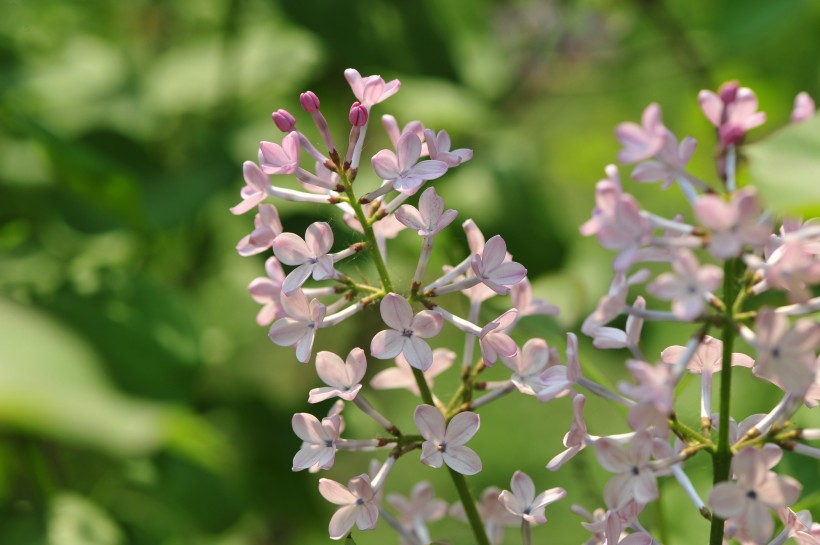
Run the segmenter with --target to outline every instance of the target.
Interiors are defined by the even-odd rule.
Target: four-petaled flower
[[[236,249],[240,256],[249,256],[258,254],[270,248],[277,236],[281,234],[283,230],[277,209],[272,205],[268,205],[260,204],[254,220],[255,228],[252,232],[241,239],[237,244]]]
[[[319,480],[319,490],[322,496],[330,502],[341,506],[332,517],[329,526],[329,532],[331,539],[338,540],[343,539],[355,524],[361,530],[375,529],[379,513],[375,492],[372,487],[370,477],[364,473],[351,479],[346,488],[338,482],[324,478]]]
[[[411,305],[402,297],[394,293],[389,293],[381,300],[380,307],[382,319],[391,329],[381,331],[374,336],[371,343],[371,354],[378,359],[391,359],[402,353],[410,365],[423,371],[429,368],[433,360],[433,353],[428,343],[422,339],[436,336],[441,330],[443,323],[443,319],[440,314],[427,310],[422,311],[414,316]]]
[[[481,330],[479,337],[479,343],[485,364],[490,367],[496,362],[499,356],[510,358],[514,357],[518,351],[518,347],[506,331],[506,329],[512,326],[515,322],[518,315],[517,309],[510,309],[494,320],[485,325]]]
[[[414,421],[420,433],[425,440],[422,444],[421,462],[431,467],[438,468],[445,464],[454,471],[466,475],[472,475],[480,472],[482,467],[481,460],[475,452],[464,444],[472,438],[479,428],[480,422],[479,416],[472,412],[462,412],[456,415],[446,425],[443,414],[437,408],[430,405],[419,405],[414,412]]]
[[[350,85],[354,95],[362,105],[368,109],[374,105],[380,103],[396,93],[400,89],[401,83],[397,78],[386,83],[379,75],[374,75],[362,77],[358,71],[354,69],[346,69],[343,74]]]
[[[260,204],[267,197],[267,189],[270,185],[268,176],[264,174],[256,164],[251,161],[246,161],[243,165],[243,173],[246,185],[241,191],[242,202],[238,204],[230,209],[231,213],[237,215],[245,213]]]
[[[755,373],[774,382],[787,391],[802,397],[813,383],[818,372],[816,356],[816,352],[820,339],[820,324],[810,318],[804,318],[797,321],[790,328],[788,318],[768,308],[760,311],[756,323],[758,356],[754,366]]]
[[[335,274],[333,257],[328,254],[333,244],[333,234],[329,225],[324,222],[315,222],[308,227],[304,239],[293,233],[283,233],[277,236],[272,243],[274,254],[284,264],[296,267],[285,279],[282,285],[282,293],[289,295],[298,290],[311,275],[316,280],[326,280],[332,278]]]
[[[286,316],[274,322],[269,331],[268,335],[272,342],[280,346],[294,346],[298,362],[305,363],[309,362],[316,331],[320,326],[326,314],[326,307],[315,298],[309,304],[307,298],[302,290],[298,290],[291,295],[281,294],[280,301]]]
[[[299,167],[299,156],[300,140],[298,132],[294,131],[284,137],[281,145],[265,141],[261,142],[258,157],[261,170],[264,174],[273,175],[283,175],[295,173]]]
[[[396,153],[387,149],[379,151],[372,159],[372,164],[375,171],[382,179],[392,182],[395,190],[407,194],[414,194],[424,182],[441,177],[448,169],[447,164],[442,161],[432,160],[419,161],[422,149],[422,142],[415,133],[406,133],[401,136],[398,142]]]
[[[693,321],[703,312],[707,297],[711,297],[711,292],[720,286],[723,276],[723,270],[715,265],[708,264],[701,266],[694,254],[689,250],[684,248],[679,250],[672,263],[675,273],[665,273],[660,275],[647,287],[647,291],[657,297],[664,300],[672,300],[672,312],[678,318],[685,321]]]
[[[526,277],[527,270],[520,263],[505,260],[507,255],[506,244],[502,237],[496,235],[488,240],[485,244],[481,254],[473,254],[471,261],[471,267],[475,275],[488,287],[500,295],[508,294],[512,285],[516,284]]]
[[[621,123],[616,129],[616,136],[623,146],[618,155],[618,160],[622,163],[633,163],[651,158],[661,151],[665,142],[666,129],[662,123],[660,106],[653,102],[643,111],[641,125],[630,122]]]
[[[733,195],[732,200],[727,203],[718,195],[701,195],[694,204],[694,213],[700,223],[711,231],[707,249],[718,259],[729,259],[737,256],[745,245],[760,247],[766,243],[771,233],[771,225],[766,221],[759,221],[761,210],[754,188],[743,188]]]
[[[316,358],[316,368],[319,378],[329,386],[311,389],[309,393],[309,403],[316,403],[335,396],[345,400],[350,401],[355,398],[362,386],[360,382],[366,371],[366,358],[363,350],[357,347],[351,350],[345,362],[333,352],[325,351],[318,352]]]
[[[600,464],[606,469],[618,474],[607,483],[605,490],[605,495],[608,505],[615,509],[619,509],[633,500],[640,504],[646,504],[658,498],[658,490],[656,476],[647,463],[652,452],[652,435],[642,430],[636,433],[627,445],[623,445],[616,441],[608,438],[600,438],[594,442],[596,454]]]
[[[757,111],[758,103],[755,93],[747,87],[740,87],[736,80],[722,84],[717,94],[708,90],[699,91],[698,99],[702,110],[707,119],[718,129],[719,143],[724,147],[739,143],[745,135],[746,131],[761,125],[766,121],[766,114]]]
[[[308,413],[296,413],[292,419],[292,427],[294,432],[303,442],[302,446],[293,459],[293,472],[316,467],[327,470],[333,466],[336,449],[336,443],[341,432],[341,417],[336,415],[323,418],[321,422],[314,416]]]
[[[557,487],[543,491],[536,497],[534,483],[528,475],[521,471],[515,471],[510,483],[513,492],[505,490],[500,493],[499,500],[509,512],[533,525],[543,524],[547,522],[545,515],[545,507],[550,504],[561,499],[566,496],[566,492],[563,488]]]
[[[451,143],[449,135],[446,131],[442,130],[437,134],[431,129],[426,129],[424,132],[427,146],[429,153],[431,159],[438,160],[445,162],[448,167],[454,167],[472,158],[474,152],[469,149],[463,148],[450,151]]]
[[[435,235],[455,219],[457,212],[451,209],[445,210],[443,199],[437,195],[435,188],[431,187],[424,191],[419,199],[419,209],[409,205],[403,205],[396,211],[395,216],[398,221],[409,228],[417,230],[418,234],[423,237],[430,237]]]
[[[387,501],[397,512],[399,521],[402,527],[425,544],[431,542],[427,529],[426,522],[433,522],[442,518],[447,514],[448,504],[444,500],[435,498],[433,486],[428,482],[423,481],[416,484],[411,491],[410,497],[406,498],[398,494],[391,494],[387,496]],[[402,545],[415,545],[415,541],[411,542],[402,537]]]

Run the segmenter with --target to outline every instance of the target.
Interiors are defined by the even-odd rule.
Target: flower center
[[[409,329],[403,329],[401,334],[402,334],[403,337],[410,338],[413,336],[413,330]]]
[[[756,500],[757,498],[757,493],[753,490],[751,490],[747,492],[746,497],[752,500]]]
[[[437,451],[444,453],[446,452],[446,447],[447,447],[446,443],[441,443],[441,444],[437,446]]]
[[[640,474],[640,470],[638,466],[636,465],[631,468],[631,471],[632,475],[637,476]]]
[[[365,502],[362,498],[358,498],[355,503],[358,506],[362,506],[366,503]]]

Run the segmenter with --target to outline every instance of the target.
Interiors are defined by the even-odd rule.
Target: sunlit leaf
[[[123,534],[117,525],[103,509],[86,498],[77,494],[67,492],[57,495],[53,500],[48,526],[48,545],[120,545],[123,541]]]

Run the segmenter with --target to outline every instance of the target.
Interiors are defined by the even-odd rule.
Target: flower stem
[[[724,267],[723,299],[726,303],[725,319],[723,325],[722,337],[723,345],[720,393],[718,440],[717,448],[713,461],[713,485],[729,480],[732,455],[729,437],[729,426],[732,368],[731,364],[735,332],[734,314],[736,310],[741,310],[731,303],[737,296],[737,258],[726,260]],[[713,515],[710,534],[710,545],[721,545],[723,541],[724,529],[724,519]]]
[[[448,467],[449,472],[460,498],[470,525],[473,531],[477,545],[490,545],[479,514],[476,508],[474,500],[465,479],[463,475]]]

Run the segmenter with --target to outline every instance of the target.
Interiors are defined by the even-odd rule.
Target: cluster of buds
[[[811,296],[820,279],[820,224],[785,218],[779,225],[762,207],[753,188],[735,189],[736,158],[746,132],[765,121],[753,92],[733,83],[700,95],[701,109],[718,130],[719,189],[686,171],[697,144],[689,136],[681,141],[663,125],[658,104],[647,107],[641,125],[625,123],[618,127],[622,163],[636,163],[633,179],[679,186],[691,205],[692,223],[681,216],[670,219],[642,210],[637,200],[623,189],[617,167],[610,165],[596,188],[596,207],[580,233],[597,237],[603,247],[617,251],[611,287],[581,328],[598,349],[627,349],[632,356],[625,365],[633,379],[614,390],[583,376],[576,335],[568,333],[564,358],[542,338],[529,338],[520,348],[512,332],[525,314],[555,315],[559,310],[534,296],[524,266],[514,261],[500,235],[486,239],[472,220],[462,222],[470,250],[461,261],[434,272],[428,269],[435,239],[458,216],[428,184],[472,158],[471,149],[451,149],[450,136],[413,121],[402,128],[390,114],[380,118],[394,149],[379,150],[369,161],[380,183],[359,192],[357,180],[372,108],[397,92],[401,83],[344,71],[356,99],[349,111],[350,131],[344,156],[337,149],[316,95],[308,90],[299,99],[323,139],[318,147],[296,128],[296,118],[284,109],[273,113],[274,124],[285,134],[280,143],[261,142],[257,163],[245,162],[242,201],[230,210],[237,215],[256,209],[255,229],[236,245],[241,256],[267,252],[266,276],[252,280],[248,290],[262,308],[256,318],[274,344],[293,348],[298,362],[314,364],[320,385],[307,394],[310,404],[338,398],[325,418],[302,412],[293,416],[293,431],[303,443],[293,458],[293,470],[316,472],[332,467],[338,451],[377,453],[369,468],[344,484],[320,478],[319,494],[339,507],[329,522],[329,537],[342,540],[355,527],[368,531],[381,520],[396,530],[403,544],[430,544],[429,523],[448,515],[468,522],[478,545],[501,545],[507,526],[520,526],[523,544],[531,544],[533,526],[546,523],[545,507],[567,495],[561,487],[537,492],[532,477],[517,470],[507,491],[491,486],[476,501],[465,478],[482,470],[482,457],[467,445],[480,428],[479,408],[516,392],[546,403],[561,396],[572,399],[573,417],[561,451],[546,466],[554,472],[589,445],[604,468],[616,474],[604,489],[605,508],[591,512],[574,505],[593,544],[650,544],[657,541],[638,519],[645,506],[658,499],[658,477],[673,476],[712,527],[710,545],[732,537],[744,543],[767,544],[774,534],[773,509],[785,526],[771,543],[782,543],[792,536],[802,545],[820,543],[820,532],[807,513],[789,510],[802,490],[797,480],[771,472],[784,448],[820,459],[820,450],[802,442],[820,439],[820,429],[797,429],[789,420],[800,407],[820,405],[820,325],[808,316],[820,309],[820,298]],[[447,469],[460,501],[450,506],[424,481],[414,487],[409,498],[390,493],[384,501],[385,484],[398,461],[418,449],[422,465]],[[783,398],[768,414],[752,415],[737,424],[728,413],[733,365],[783,390]],[[377,308],[384,327],[372,336],[369,347],[351,347],[347,356],[312,349],[318,331]],[[264,202],[270,197],[316,204],[345,220],[333,223],[360,241],[335,250],[332,224],[317,220],[302,235],[284,232],[276,206]],[[412,416],[416,430],[402,430],[366,398],[367,359],[393,361],[371,376],[372,389],[404,388],[419,399]],[[641,329],[646,320],[693,323],[695,331],[685,345],[666,348],[653,365],[641,350]],[[585,393],[625,406],[631,433],[591,436],[584,419]],[[421,237],[418,264],[408,286],[397,286],[387,260],[387,242],[407,227]],[[687,373],[701,375],[701,420],[693,425],[677,420],[674,390]],[[714,485],[705,503],[684,472],[685,461],[701,452],[711,454],[715,467]],[[351,402],[382,429],[375,438],[344,438],[344,408]],[[452,399],[442,400],[433,392],[433,379],[452,368],[462,379]],[[446,326],[464,332],[462,358],[448,348],[430,346]],[[628,303],[630,287],[646,283],[649,296],[671,303],[670,309],[649,309],[642,295]],[[756,296],[766,291],[785,291],[789,305],[760,309]],[[368,257],[376,280],[355,279],[345,273],[354,254],[357,267]],[[508,310],[484,322],[481,305],[490,298],[504,298]],[[500,361],[510,372],[506,381],[479,381],[482,372]],[[795,103],[794,123],[814,114],[812,99],[801,93]],[[445,295],[456,292],[467,298],[467,316],[455,315]],[[632,270],[645,261],[667,263],[672,269],[653,278],[647,269]],[[722,372],[718,410],[712,410],[712,376]],[[756,350],[756,359],[733,350],[739,338]],[[295,176],[291,187],[272,185],[270,176]],[[624,331],[609,324],[624,313],[627,317]],[[310,168],[302,167],[303,156],[312,158]]]

